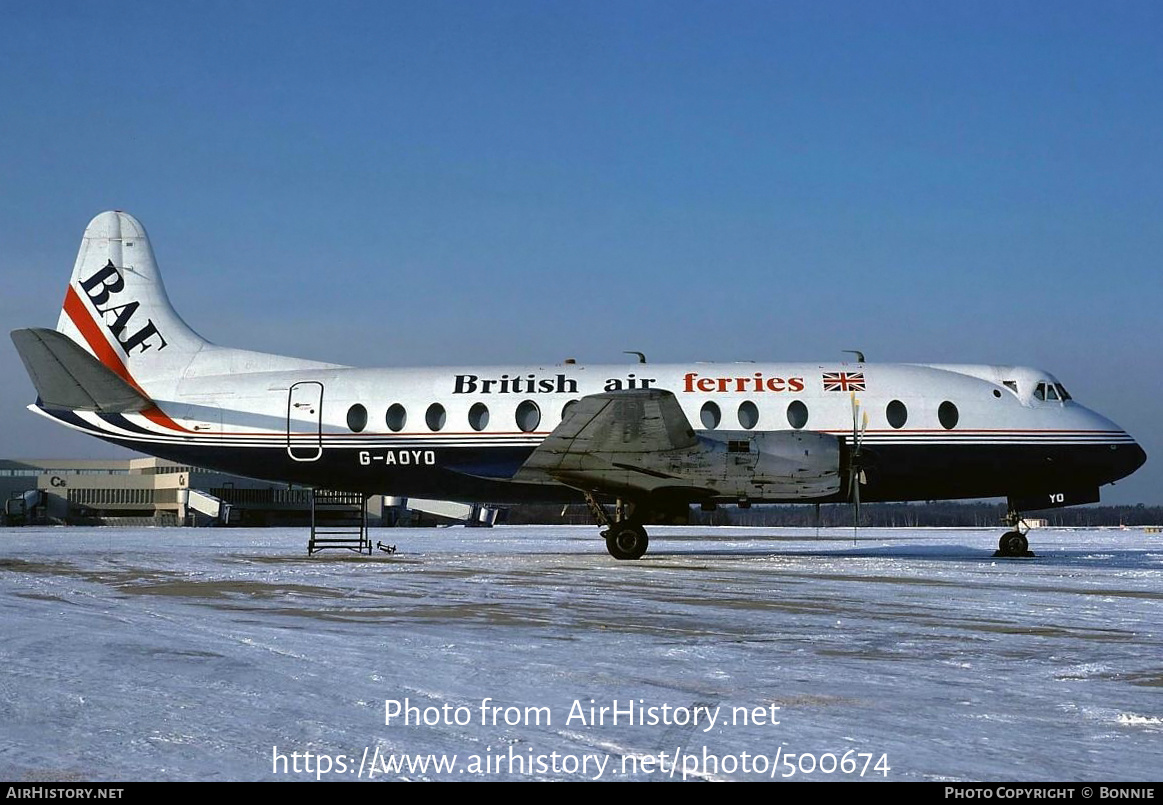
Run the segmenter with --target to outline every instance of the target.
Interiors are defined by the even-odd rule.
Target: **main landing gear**
[[[624,502],[619,499],[615,507],[615,515],[612,520],[605,509],[591,493],[586,493],[585,498],[596,520],[606,528],[600,534],[605,538],[607,550],[617,560],[635,560],[640,558],[647,552],[649,541],[648,536],[643,526],[632,520],[627,514]]]
[[[640,558],[646,553],[648,546],[648,536],[643,526],[630,522],[615,524],[604,532],[608,552],[616,559],[623,560],[635,560]]]
[[[1029,529],[1020,513],[1011,507],[1005,517],[1004,521],[1011,529],[1000,537],[998,550],[994,553],[995,557],[1009,558],[1034,557],[1034,553],[1030,551],[1027,536]],[[1025,531],[1021,530],[1024,526]]]

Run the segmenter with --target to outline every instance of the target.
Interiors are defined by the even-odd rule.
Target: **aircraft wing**
[[[692,487],[691,482],[669,471],[668,457],[697,449],[699,441],[673,394],[662,390],[645,389],[603,393],[583,397],[572,406],[556,429],[543,441],[525,463],[517,475],[517,480],[537,480],[547,478],[577,488],[608,493],[657,490],[661,488]]]
[[[838,439],[828,434],[794,431],[766,433],[754,431],[719,431],[697,436],[673,393],[658,388],[602,393],[581,398],[567,413],[560,425],[540,444],[517,473],[516,480],[539,482],[550,480],[586,491],[631,497],[657,493],[678,494],[690,500],[714,498],[761,499],[768,497],[809,499],[834,493],[840,489]]]
[[[105,413],[142,411],[153,406],[153,402],[68,337],[56,331],[43,328],[30,328],[11,331],[11,337],[44,406],[52,408],[101,412]]]

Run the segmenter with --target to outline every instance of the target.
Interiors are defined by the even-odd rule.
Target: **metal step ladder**
[[[369,536],[366,510],[367,496],[360,493],[315,489],[311,497],[311,532],[308,548],[309,555],[328,548],[346,549],[361,553],[371,554],[372,546]]]

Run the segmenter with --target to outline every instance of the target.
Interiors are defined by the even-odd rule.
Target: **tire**
[[[1017,531],[1012,531],[1003,534],[999,541],[999,552],[1002,556],[1013,557],[1019,557],[1027,555],[1028,551],[1028,540],[1024,535]]]
[[[619,560],[636,560],[640,558],[646,553],[648,546],[648,537],[644,528],[635,524],[620,524],[613,527],[606,539],[607,549],[611,556]]]

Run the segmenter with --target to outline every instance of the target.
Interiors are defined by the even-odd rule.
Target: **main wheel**
[[[1012,531],[1003,534],[999,541],[999,554],[1003,556],[1012,557],[1018,557],[1025,556],[1028,552],[1028,540],[1024,535],[1017,531]]]
[[[615,559],[624,560],[635,560],[640,558],[646,553],[648,546],[648,537],[644,528],[636,524],[621,523],[612,526],[606,538],[607,549]]]

